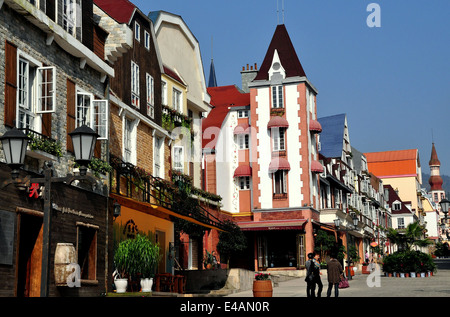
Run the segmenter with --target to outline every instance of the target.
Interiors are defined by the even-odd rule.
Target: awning
[[[322,128],[320,123],[316,120],[310,120],[310,123],[309,130],[314,133],[320,133],[322,132]]]
[[[237,125],[234,130],[234,134],[250,134],[250,125],[247,123],[243,123],[238,125]]]
[[[322,173],[324,170],[324,168],[321,163],[315,160],[312,160],[311,165],[311,172],[316,173]]]
[[[250,166],[246,165],[242,165],[237,167],[234,173],[234,177],[239,177],[252,176],[252,170]]]
[[[288,161],[284,158],[280,157],[276,157],[274,158],[273,158],[269,166],[269,172],[275,172],[279,170],[290,170],[290,165]]]
[[[237,222],[242,231],[253,231],[276,230],[301,230],[307,221],[306,219],[288,219],[284,220],[280,220],[260,221]]]
[[[288,121],[284,118],[280,116],[275,116],[271,118],[268,124],[268,128],[277,128],[281,127],[288,128],[289,126]]]

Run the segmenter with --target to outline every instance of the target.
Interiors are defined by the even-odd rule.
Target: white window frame
[[[131,61],[131,105],[139,109],[140,107],[140,88],[139,73],[140,75],[139,65],[133,61]]]
[[[139,23],[135,22],[134,31],[134,36],[137,41],[140,42],[140,28],[141,28]]]
[[[278,170],[273,173],[272,172],[273,184],[273,193],[276,194],[286,194],[287,192],[287,172],[283,170]],[[277,189],[281,190],[279,191],[281,192],[277,192]],[[280,188],[276,188],[279,186],[281,186]]]
[[[181,91],[173,86],[172,93],[172,105],[173,109],[181,113],[182,113],[182,91]]]
[[[51,113],[55,112],[56,104],[56,67],[43,67],[42,63],[25,53],[19,50],[18,49],[17,60],[17,81],[16,98],[17,102],[16,115],[16,126],[19,128],[28,128],[39,133],[42,131],[42,116],[39,114],[47,113]],[[42,85],[41,74],[48,71],[52,72],[50,76],[54,81],[46,83],[52,87],[50,87],[49,94],[48,96],[42,97]],[[41,102],[42,98],[48,99],[52,106],[52,108],[44,111],[41,110]],[[21,124],[21,114],[23,114],[27,119],[25,124]],[[24,73],[21,72],[24,68]]]
[[[81,41],[82,37],[82,33],[81,29],[82,27],[82,13],[81,0],[62,0],[57,2],[58,6],[57,10],[58,14],[58,18],[61,17],[63,21],[58,21],[58,23],[65,31]],[[59,5],[63,5],[60,9]]]
[[[146,81],[147,109],[147,114],[150,118],[154,119],[154,81],[153,77],[149,74],[147,72],[146,77]]]
[[[398,219],[397,217],[397,225],[398,229],[403,229],[407,228],[405,226],[405,219],[403,217],[399,217]]]
[[[272,100],[272,108],[284,108],[284,97],[283,86],[281,85],[277,85],[275,86],[271,86]]]
[[[182,173],[184,172],[184,147],[182,146],[174,146],[173,149],[173,169]],[[179,153],[176,152],[179,151]]]
[[[157,135],[154,135],[154,147],[153,156],[154,154],[153,160],[154,164],[153,169],[153,176],[161,178],[164,178],[164,163],[163,159],[164,155],[164,142],[165,138]]]
[[[247,110],[238,110],[238,118],[247,118],[249,117],[249,113],[248,115],[249,111]]]
[[[237,142],[239,150],[242,150],[249,149],[249,143],[250,141],[249,134],[238,134],[237,137]]]
[[[108,100],[102,99],[95,99],[94,95],[81,89],[77,87],[76,91],[75,102],[75,128],[77,128],[84,124],[85,124],[91,128],[99,134],[98,140],[107,140],[109,135],[109,104]],[[80,111],[79,107],[83,106],[79,104],[79,96],[82,96],[84,100],[88,99],[90,103],[82,105],[86,108],[86,121],[82,121],[79,117]]]
[[[274,151],[282,151],[286,150],[286,132],[285,128],[272,128],[271,130],[272,134],[273,150]]]
[[[122,125],[122,151],[123,161],[129,163],[136,165],[137,159],[137,145],[136,141],[137,139],[137,128],[140,120],[130,116],[124,115],[122,119],[123,120]],[[129,128],[128,133],[127,132],[127,128]]]
[[[162,95],[161,94],[162,101],[161,99],[161,104],[167,106],[167,82],[164,80],[162,80],[161,83],[161,89]]]
[[[250,190],[250,176],[243,176],[238,178],[239,186],[240,190]]]
[[[144,44],[146,49],[150,51],[150,34],[146,29],[144,32]]]
[[[36,77],[37,75],[37,109],[36,113],[40,114],[43,113],[51,113],[55,112],[56,104],[56,68],[51,66],[49,67],[38,67]],[[43,104],[51,104],[50,108],[43,109]],[[43,91],[49,94],[43,95]],[[51,78],[49,82],[48,80],[49,76]]]

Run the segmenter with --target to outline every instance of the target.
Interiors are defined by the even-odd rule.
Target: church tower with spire
[[[436,204],[438,209],[440,209],[439,202],[445,198],[445,192],[442,187],[443,183],[443,179],[440,175],[440,164],[434,142],[432,145],[431,157],[429,162],[430,170],[431,175],[429,179],[430,191],[433,200]]]

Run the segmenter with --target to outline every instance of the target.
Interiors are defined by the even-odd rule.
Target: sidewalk
[[[450,270],[439,270],[433,276],[422,278],[410,278],[388,277],[380,275],[370,275],[358,273],[349,281],[350,287],[348,288],[339,290],[339,297],[450,297]],[[306,283],[303,278],[295,278],[290,280],[278,283],[278,286],[273,288],[273,297],[306,297]],[[252,290],[229,294],[225,297],[253,297]],[[322,297],[326,297],[328,283],[325,276],[322,280],[323,285]],[[331,296],[334,297],[334,289]]]

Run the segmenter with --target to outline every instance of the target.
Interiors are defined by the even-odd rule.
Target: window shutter
[[[75,111],[76,86],[74,82],[67,80],[67,115],[67,140],[66,144],[68,153],[69,152],[73,152],[73,146],[71,138],[68,133],[72,132],[75,128],[75,122],[76,118]]]
[[[17,88],[17,47],[9,42],[6,42],[5,47],[5,120],[5,125],[9,127],[14,127],[16,119],[16,104],[17,94],[16,96]]]
[[[44,113],[46,114],[42,114],[42,134],[50,138],[51,138],[52,134],[52,114],[50,113]]]
[[[57,24],[63,27],[63,8],[64,10],[63,0],[57,0]]]

